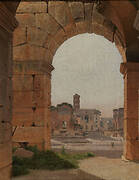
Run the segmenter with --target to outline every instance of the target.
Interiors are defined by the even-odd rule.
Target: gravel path
[[[122,161],[121,159],[115,159],[104,157],[95,157],[93,158],[87,159],[80,162],[80,169],[90,174],[92,174],[100,178],[107,180],[139,180],[139,163],[129,162]]]

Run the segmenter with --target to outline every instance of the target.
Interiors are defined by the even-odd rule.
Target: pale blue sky
[[[80,94],[81,108],[94,108],[99,109],[102,113],[102,117],[111,117],[113,108],[123,107],[123,78],[119,71],[122,60],[121,56],[115,45],[103,37],[93,34],[82,34],[69,39],[62,44],[58,49],[54,57],[53,61],[53,65],[55,69],[52,74],[52,106],[62,102],[67,102],[73,104],[73,94],[77,93]]]

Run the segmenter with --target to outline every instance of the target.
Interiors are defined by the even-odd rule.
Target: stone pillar
[[[0,179],[3,180],[7,180],[11,179],[11,175],[12,157],[12,143],[11,139],[12,131],[12,127],[11,123],[12,117],[12,35],[14,30],[17,25],[17,22],[14,16],[10,10],[3,4],[5,3],[0,2]]]
[[[139,89],[139,63],[129,62],[125,63],[122,63],[120,69],[121,72],[124,76],[124,136],[125,140],[124,149],[124,157],[129,160],[139,160],[139,139],[138,126],[139,118],[138,120],[139,114],[138,109],[139,101],[138,97]]]
[[[11,72],[11,62],[12,60],[10,56],[10,50],[11,44],[10,44],[7,42],[11,39],[10,38],[9,34],[0,27],[0,179],[4,179],[6,180],[10,179],[11,170],[12,156],[11,136],[12,132],[11,120],[12,118],[12,106],[11,108],[12,100],[12,96],[11,91],[12,93]]]
[[[16,147],[20,143],[28,142],[27,143],[32,146],[36,144],[39,149],[50,149],[50,117],[51,95],[50,96],[51,89],[51,72],[53,69],[52,65],[49,64],[45,61],[40,61],[38,60],[34,61],[14,61],[14,67],[13,72],[14,70],[13,81],[13,131],[15,130],[13,137],[13,142]]]

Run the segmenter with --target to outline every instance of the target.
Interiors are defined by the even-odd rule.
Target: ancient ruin
[[[1,59],[0,70],[0,77],[1,81],[0,92],[1,90],[0,105],[1,112],[0,121],[0,179],[8,180],[11,179],[12,147],[12,135],[15,142],[20,140],[32,144],[36,144],[41,148],[46,149],[50,148],[50,117],[51,95],[51,71],[53,70],[52,63],[53,57],[58,47],[67,39],[78,34],[85,33],[95,33],[102,36],[115,43],[123,58],[120,70],[124,78],[124,139],[125,137],[124,154],[125,158],[131,160],[139,160],[138,111],[139,64],[139,44],[138,11],[139,5],[137,1],[124,0],[118,1],[98,1],[89,0],[67,1],[53,1],[50,0],[46,1],[29,2],[11,1],[0,1],[0,45],[1,49],[0,54]],[[12,127],[17,128],[14,134],[12,132]]]
[[[52,135],[73,135],[84,134],[85,132],[96,131],[101,130],[101,113],[99,110],[95,109],[84,109],[80,108],[80,96],[77,94],[76,93],[73,97],[73,105],[66,103],[62,103],[57,105],[56,107],[54,106],[51,107],[51,129]]]

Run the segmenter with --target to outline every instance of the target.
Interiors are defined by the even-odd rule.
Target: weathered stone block
[[[18,75],[16,76],[25,74],[28,75],[35,76],[39,74],[39,75],[43,75],[47,73],[49,74],[53,69],[54,69],[52,65],[46,61],[42,60],[41,61],[37,60],[38,61],[34,60],[30,60],[26,61],[27,60],[23,61],[14,61],[13,67],[14,75]]]
[[[0,123],[0,144],[2,144],[6,142],[9,142],[11,140],[12,128],[10,122],[9,124],[9,120],[7,123],[6,119],[7,118],[3,119],[4,121],[4,123]]]
[[[22,126],[26,127],[30,127],[34,126],[39,127],[43,127],[44,125],[45,117],[46,119],[49,118],[45,116],[45,113],[48,106],[47,107],[43,107],[42,103],[40,106],[40,108],[37,104],[33,104],[33,106],[31,107],[23,107],[17,108],[19,107],[14,108],[13,115],[13,126],[15,126],[22,127]]]
[[[85,21],[80,22],[76,23],[76,27],[78,34],[87,33],[87,25],[86,27]]]
[[[110,32],[108,29],[101,25],[97,23],[93,23],[92,25],[92,29],[93,33],[97,34],[98,35],[104,36],[105,38],[113,42],[113,32]]]
[[[34,153],[31,151],[27,150],[23,148],[19,148],[14,152],[14,156],[16,156],[22,158],[29,158],[33,157]]]
[[[92,19],[92,23],[97,23],[101,25],[103,25],[104,21],[105,18],[103,18],[105,17],[101,15],[103,14],[98,13],[96,9],[95,10],[95,6],[93,9]]]
[[[45,61],[46,61],[50,63],[52,63],[53,58],[54,54],[52,54],[52,53],[48,48],[45,53],[45,59],[44,57]]]
[[[10,180],[11,179],[12,167],[11,162],[9,165],[4,167],[0,168],[0,179],[3,179],[4,177],[4,180]]]
[[[33,112],[32,107],[27,107],[29,108],[24,107],[20,107],[16,106],[18,107],[13,107],[13,117],[12,119],[13,127],[17,126],[20,127],[24,126],[27,127],[25,126],[30,127],[32,125],[33,119]],[[14,132],[14,127],[13,130]]]
[[[57,43],[57,44],[61,45],[63,42],[67,40],[67,38],[66,34],[63,30],[62,28],[61,30],[56,33],[53,37],[54,39]]]
[[[84,3],[85,16],[84,20],[85,18],[85,22],[84,26],[85,26],[87,31],[85,32],[92,33],[92,24],[91,26],[92,22],[92,18],[93,10],[94,3]]]
[[[26,32],[26,28],[24,27],[20,28],[20,27],[16,29],[15,28],[13,39],[13,46],[15,46],[26,43],[27,41]]]
[[[23,28],[30,26],[28,27],[35,26],[36,25],[35,16],[36,15],[27,13],[25,14],[16,14],[17,21],[19,22],[19,26],[21,27],[25,27]]]
[[[18,46],[13,48],[13,59],[16,60],[22,61],[27,60],[27,61],[30,60],[42,60],[46,59],[44,58],[46,53],[46,49],[42,47],[38,47],[33,45],[25,44],[26,45]]]
[[[14,138],[13,136],[13,141],[16,142],[25,142],[34,143],[36,144],[41,143],[43,142],[43,138],[44,128],[42,127],[19,127],[15,133]]]
[[[139,151],[138,153],[139,145],[139,141],[132,139],[134,140],[130,139],[132,140],[127,140],[126,144],[125,145],[126,152],[125,150],[124,155],[126,158],[126,159],[131,160],[136,160],[134,159],[139,160]]]
[[[44,44],[44,43],[49,36],[49,34],[47,32],[36,27],[28,27],[27,30],[27,42],[30,44],[39,46],[43,46]]]
[[[20,13],[39,13],[46,12],[47,8],[47,3],[45,2],[40,1],[32,2],[31,1],[25,2],[21,1],[23,2],[20,2],[20,3],[17,10],[17,14]]]
[[[60,26],[52,16],[51,16],[47,13],[43,13],[39,14],[36,14],[36,24],[37,28],[40,28],[44,30],[48,33],[52,35],[54,34],[59,30],[60,30],[61,27]]]
[[[11,142],[7,142],[3,144],[0,144],[0,155],[1,153],[0,160],[0,169],[6,167],[10,166],[12,162],[12,146]],[[2,175],[0,172],[0,178],[1,176]],[[6,176],[9,177],[9,176],[10,175]],[[3,178],[4,177],[1,178],[2,180]],[[8,180],[8,178],[6,179]]]
[[[59,45],[55,40],[54,38],[50,38],[52,39],[47,42],[49,43],[45,43],[45,47],[50,50],[52,54],[55,54],[56,50],[58,49]]]
[[[93,7],[94,3],[84,3],[85,13],[85,21],[91,21],[92,23],[92,21]]]
[[[75,24],[69,24],[63,29],[65,29],[66,37],[69,38],[70,38],[78,34],[77,31]]]
[[[36,111],[35,109],[34,114],[33,121],[35,126],[40,127],[44,126],[45,123],[44,123],[46,116],[45,115],[46,107],[36,107]]]
[[[84,7],[82,2],[69,2],[69,6],[71,10],[72,15],[75,22],[83,21],[84,19]]]
[[[69,23],[71,23],[72,19],[71,16],[67,2],[57,1],[50,1],[49,4],[49,8],[48,10],[50,15],[53,16],[58,23],[59,24],[64,27]]]
[[[124,47],[125,47],[124,42],[123,44],[124,41],[120,34],[116,31],[115,35],[114,36],[114,41],[119,51],[122,56],[124,62],[126,62],[127,61]]]
[[[13,105],[14,109],[16,107],[32,107],[33,105],[33,99],[34,101],[33,97],[34,93],[33,95],[33,91],[26,91],[22,90],[24,91],[14,91],[13,94]]]
[[[33,76],[31,75],[23,75],[25,76],[19,75],[14,75],[12,79],[13,81],[13,91],[32,91],[33,89]]]

